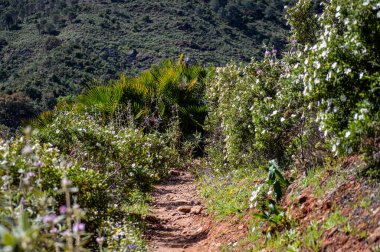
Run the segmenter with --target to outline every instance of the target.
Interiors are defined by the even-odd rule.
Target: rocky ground
[[[146,217],[147,225],[146,237],[149,241],[150,247],[150,251],[161,252],[172,252],[183,251],[187,252],[198,251],[219,251],[222,244],[232,244],[236,242],[246,233],[243,226],[237,226],[227,220],[222,222],[215,222],[212,217],[207,214],[205,208],[197,194],[193,175],[189,171],[183,170],[171,171],[171,177],[157,185],[153,196],[154,200],[151,204],[151,213]]]

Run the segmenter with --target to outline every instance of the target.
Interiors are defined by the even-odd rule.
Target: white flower
[[[345,74],[347,75],[352,72],[352,69],[350,68],[345,68],[344,71]]]
[[[283,122],[285,121],[285,118],[283,117],[281,117],[280,121]]]
[[[33,148],[29,145],[27,145],[22,149],[21,153],[24,155],[27,155],[32,153],[33,152]]]
[[[370,0],[367,0],[363,2],[363,6],[367,6],[370,2]]]
[[[316,69],[319,69],[321,65],[319,61],[315,61],[314,60],[313,65]]]
[[[350,130],[349,132],[348,130],[345,134],[345,138],[348,138],[351,134]]]
[[[335,152],[336,152],[337,146],[335,144],[332,146],[332,150],[330,151]]]
[[[344,102],[348,99],[347,98],[343,93],[340,97],[340,99],[343,103]]]
[[[252,193],[252,197],[250,199],[251,202],[255,200],[260,192],[262,185],[259,185],[256,190],[253,190]]]
[[[339,12],[341,8],[341,6],[337,6],[336,11]]]
[[[327,75],[325,80],[328,81],[331,79],[331,74],[332,76],[331,71],[329,71]]]
[[[351,154],[353,150],[351,147],[350,148],[349,147],[347,151],[349,155],[350,154]]]
[[[337,62],[334,62],[331,67],[334,69],[336,68],[337,64]]]
[[[274,110],[271,116],[275,116],[278,112],[277,110]]]
[[[364,74],[362,71],[359,75],[359,79],[362,79]]]

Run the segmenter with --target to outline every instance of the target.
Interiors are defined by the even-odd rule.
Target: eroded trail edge
[[[168,252],[175,251],[205,251],[212,250],[210,246],[214,244],[208,244],[207,239],[207,235],[210,228],[211,222],[210,218],[205,214],[205,209],[197,195],[194,178],[190,172],[186,170],[177,170],[171,172],[171,176],[166,180],[155,186],[155,190],[153,196],[150,213],[146,218],[147,223],[146,232],[146,237],[149,242],[149,251],[156,251],[154,252],[164,251]]]

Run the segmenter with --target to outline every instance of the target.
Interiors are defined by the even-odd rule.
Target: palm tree
[[[167,122],[173,115],[173,108],[177,109],[182,128],[185,134],[196,130],[201,130],[206,113],[206,107],[203,99],[204,83],[206,73],[206,69],[199,65],[187,65],[183,59],[183,54],[177,62],[167,60],[156,66],[152,66],[149,70],[144,72],[137,77],[127,80],[123,75],[120,81],[124,85],[124,93],[123,102],[130,101],[133,105],[134,111],[137,118],[146,118],[151,115],[155,118]]]
[[[81,112],[97,113],[101,115],[105,122],[112,118],[119,106],[121,105],[120,102],[123,95],[124,87],[124,82],[120,82],[110,83],[107,86],[97,82],[94,82],[93,86],[77,97],[76,101],[73,107],[76,111]]]
[[[205,85],[206,69],[198,64],[188,65],[183,61],[183,54],[177,62],[171,60],[167,60],[143,72],[138,77],[128,78],[123,73],[119,80],[111,81],[107,84],[95,81],[92,85],[72,102],[62,102],[57,105],[55,111],[68,110],[73,110],[79,113],[89,113],[101,115],[104,124],[115,118],[116,112],[130,108],[136,119],[149,130],[165,129],[173,119],[174,114],[178,114],[182,131],[186,135],[194,132],[203,130],[202,126],[207,112],[203,95]],[[36,125],[47,125],[51,119],[54,113],[43,113],[35,122]]]

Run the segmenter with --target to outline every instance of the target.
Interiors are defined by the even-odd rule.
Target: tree
[[[289,8],[286,15],[288,22],[291,26],[292,36],[294,40],[301,44],[309,44],[315,42],[317,37],[317,33],[319,30],[319,26],[318,21],[316,16],[316,12],[312,0],[301,0],[293,7]]]

